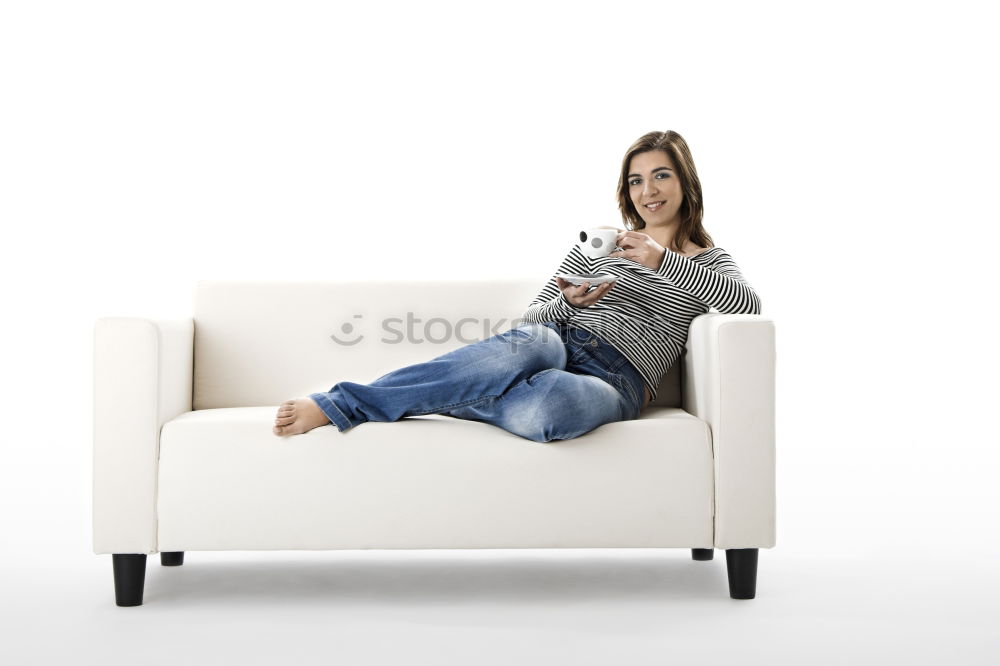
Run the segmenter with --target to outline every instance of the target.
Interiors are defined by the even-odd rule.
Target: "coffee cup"
[[[599,258],[607,256],[616,249],[616,240],[618,235],[622,230],[612,227],[597,227],[581,230],[579,234],[577,245],[585,256],[589,258]]]

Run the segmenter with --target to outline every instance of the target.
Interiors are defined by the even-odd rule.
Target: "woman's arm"
[[[657,272],[679,288],[689,293],[724,314],[761,314],[760,300],[754,289],[746,282],[737,265],[726,251],[717,247],[709,268],[679,254],[667,249]]]
[[[574,245],[538,295],[529,306],[522,317],[523,321],[528,323],[561,322],[567,321],[580,310],[568,302],[564,296],[556,281],[555,274],[559,273],[574,274],[584,274],[589,273],[590,269],[578,247]]]

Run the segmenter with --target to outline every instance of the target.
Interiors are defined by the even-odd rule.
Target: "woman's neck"
[[[671,243],[674,241],[679,225],[672,222],[654,226],[647,225],[638,231],[648,235],[656,242],[664,248],[671,249]],[[682,251],[683,247],[677,249]]]

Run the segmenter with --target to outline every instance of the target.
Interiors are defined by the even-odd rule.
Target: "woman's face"
[[[683,192],[672,161],[664,150],[656,150],[634,155],[630,160],[628,172],[629,195],[635,208],[648,227],[668,226],[674,223],[679,223],[678,213],[683,199]],[[659,206],[651,209],[648,205],[662,202]]]

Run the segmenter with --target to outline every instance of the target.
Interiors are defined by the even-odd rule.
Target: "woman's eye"
[[[641,179],[634,179],[628,182],[631,186],[638,185],[641,181]],[[657,179],[661,176],[664,178],[669,178],[670,174],[663,172],[656,174]]]

